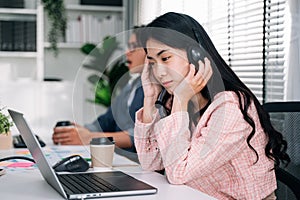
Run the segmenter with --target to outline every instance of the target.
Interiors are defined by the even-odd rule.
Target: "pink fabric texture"
[[[190,130],[189,125],[189,116],[187,112],[177,112],[170,115],[165,118],[161,119],[157,113],[152,122],[146,124],[142,122],[143,107],[136,113],[135,136],[135,143],[140,163],[143,169],[152,171],[156,170],[165,169],[167,178],[171,184],[184,184],[217,198],[218,199],[263,199],[272,193],[276,188],[276,179],[274,169],[274,162],[265,156],[264,149],[267,141],[263,130],[260,124],[256,109],[252,102],[248,112],[251,117],[254,121],[256,126],[256,133],[250,142],[259,155],[258,161],[255,154],[249,147],[246,140],[252,129],[252,128],[244,119],[239,107],[238,99],[235,93],[226,91],[217,94],[208,108],[201,117],[197,125]]]

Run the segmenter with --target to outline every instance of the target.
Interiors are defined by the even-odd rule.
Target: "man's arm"
[[[130,139],[129,134],[127,131],[110,132],[92,132],[88,130],[88,129],[77,124],[72,124],[75,126],[65,127],[58,127],[54,128],[54,133],[52,137],[54,143],[56,143],[64,145],[88,145],[92,139],[92,138],[105,137],[113,137],[114,140],[116,145],[120,148],[131,148],[132,146],[131,137]]]

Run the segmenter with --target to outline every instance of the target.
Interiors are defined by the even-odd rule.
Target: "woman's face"
[[[176,49],[159,42],[151,38],[146,42],[147,50],[147,58],[149,63],[152,67],[153,73],[158,82],[171,94],[173,94],[173,91],[189,72],[189,63],[187,57],[186,51],[180,49]]]
[[[126,52],[127,66],[131,73],[141,73],[143,68],[144,63],[146,54],[145,53],[144,49],[138,46],[137,39],[135,34],[132,34],[129,39],[128,44],[128,48]]]

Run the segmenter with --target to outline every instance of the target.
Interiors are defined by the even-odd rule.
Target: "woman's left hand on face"
[[[190,69],[187,75],[180,84],[176,87],[174,93],[176,97],[177,95],[180,99],[188,101],[189,100],[196,94],[200,92],[207,84],[208,80],[211,78],[212,74],[211,62],[208,58],[204,58],[204,63],[201,61],[199,61],[199,69],[197,73],[195,68],[196,67],[192,64],[189,65]]]

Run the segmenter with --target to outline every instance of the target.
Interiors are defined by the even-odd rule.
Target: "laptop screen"
[[[18,130],[22,136],[27,146],[27,147],[35,161],[42,175],[47,182],[56,190],[62,195],[66,198],[66,195],[62,187],[58,182],[59,182],[57,177],[55,174],[55,172],[48,162],[36,138],[32,132],[23,116],[23,114],[12,110],[8,109],[8,111],[12,118]]]
[[[12,110],[8,110],[8,111],[17,127],[24,140],[42,175],[47,182],[57,191],[64,197],[69,199],[88,198],[132,195],[153,194],[157,193],[157,188],[154,187],[132,177],[120,171],[104,172],[86,172],[82,173],[66,174],[68,175],[67,179],[63,180],[64,175],[60,174],[56,174],[55,172],[47,160],[45,155],[35,136],[24,118],[22,113],[17,112]],[[108,185],[111,185],[114,189],[109,191],[100,189],[103,184],[106,189],[109,189]],[[89,184],[89,186],[86,191],[84,187]],[[81,182],[85,179],[86,183]],[[91,188],[95,188],[94,192]],[[98,180],[103,179],[102,182]]]

